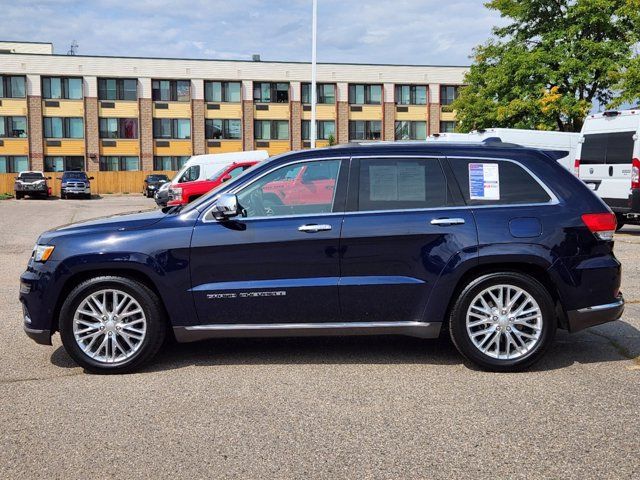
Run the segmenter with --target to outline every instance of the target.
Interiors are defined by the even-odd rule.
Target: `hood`
[[[129,230],[151,226],[167,216],[159,210],[152,210],[150,211],[143,211],[132,213],[119,214],[65,225],[56,228],[44,233],[41,238],[51,237],[68,234],[89,230]]]

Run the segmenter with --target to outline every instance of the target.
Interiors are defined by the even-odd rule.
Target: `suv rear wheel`
[[[552,299],[545,287],[533,277],[515,272],[499,272],[480,276],[465,287],[456,301],[449,320],[449,327],[452,340],[461,354],[484,369],[495,371],[517,371],[527,368],[540,358],[553,339],[556,328],[556,318]]]
[[[133,370],[152,358],[156,354],[164,340],[166,323],[163,309],[158,298],[153,291],[141,283],[128,278],[115,276],[102,276],[85,281],[73,289],[61,308],[59,326],[62,341],[66,351],[81,366],[94,373],[122,373]]]

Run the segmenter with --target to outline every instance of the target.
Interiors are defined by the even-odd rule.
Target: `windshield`
[[[86,173],[84,172],[65,172],[62,176],[66,179],[86,179]]]
[[[168,179],[167,175],[149,175],[147,178],[148,181],[152,182],[156,182],[162,180],[168,180]]]
[[[36,180],[42,180],[44,179],[44,175],[40,173],[24,173],[19,175],[19,180],[33,181]]]

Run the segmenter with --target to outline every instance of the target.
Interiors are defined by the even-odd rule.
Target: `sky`
[[[13,40],[53,42],[55,53],[66,54],[73,39],[77,42],[79,55],[99,55],[231,59],[251,59],[252,54],[260,54],[263,60],[309,61],[311,53],[311,0],[101,0],[0,0],[1,17],[0,40]],[[493,26],[501,22],[497,14],[484,8],[482,0],[318,0],[318,62],[337,62],[458,65],[469,65],[473,47],[487,40]]]

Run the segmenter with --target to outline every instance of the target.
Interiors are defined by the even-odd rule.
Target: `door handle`
[[[446,226],[456,225],[460,225],[465,224],[465,220],[462,218],[439,218],[435,219],[432,219],[430,222],[431,225]]]
[[[332,228],[332,226],[328,224],[306,224],[308,225],[303,225],[299,227],[298,226],[298,231],[302,232],[311,233],[316,233],[322,231],[330,231]]]

